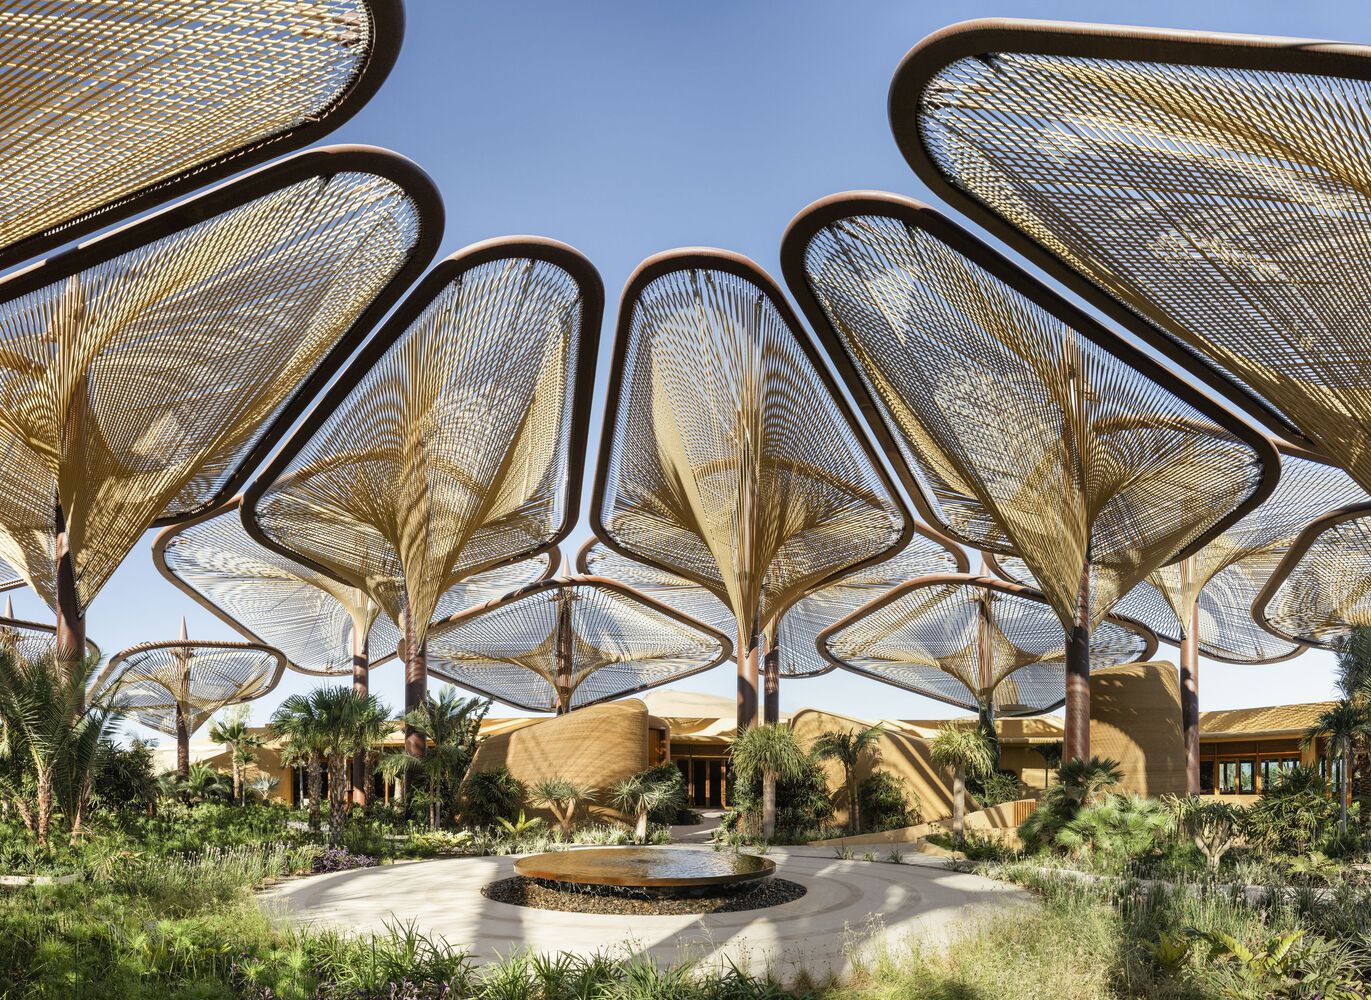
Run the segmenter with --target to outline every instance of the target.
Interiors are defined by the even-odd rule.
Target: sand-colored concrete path
[[[1010,885],[946,869],[940,862],[917,859],[900,863],[836,860],[830,852],[796,848],[771,851],[780,876],[807,886],[804,898],[762,910],[695,916],[624,916],[543,911],[489,900],[479,893],[484,884],[513,875],[513,857],[438,859],[321,876],[286,883],[263,894],[264,905],[283,919],[320,924],[358,933],[381,931],[387,923],[411,923],[482,960],[519,951],[633,954],[664,964],[683,961],[736,964],[792,982],[803,971],[817,978],[844,975],[885,948],[895,954],[913,941],[939,945],[964,922],[1032,903],[1032,896]]]

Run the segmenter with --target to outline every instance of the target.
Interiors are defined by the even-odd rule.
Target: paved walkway
[[[842,975],[886,949],[894,953],[911,943],[942,944],[961,922],[1031,904],[1031,895],[1010,885],[948,869],[939,861],[913,859],[902,864],[836,860],[830,851],[794,847],[770,851],[780,876],[805,884],[809,892],[799,900],[762,910],[692,916],[624,916],[546,911],[492,901],[479,894],[484,884],[513,875],[513,857],[445,858],[306,878],[264,892],[264,903],[283,918],[363,933],[381,931],[387,922],[412,923],[483,960],[517,951],[633,954],[665,964],[682,961],[721,964],[727,961],[792,982],[802,970],[816,978]]]

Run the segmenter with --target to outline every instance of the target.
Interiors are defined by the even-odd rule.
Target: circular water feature
[[[518,875],[547,887],[561,890],[654,898],[710,895],[714,896],[753,890],[775,873],[776,863],[764,857],[736,853],[645,847],[615,847],[547,853],[518,859],[514,866]]]

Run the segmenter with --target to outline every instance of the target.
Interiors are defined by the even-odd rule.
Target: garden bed
[[[518,876],[491,883],[482,889],[482,895],[492,900],[539,909],[573,912],[630,915],[677,915],[734,912],[763,909],[794,901],[806,895],[806,887],[788,880],[773,877],[749,892],[670,898],[643,898],[551,888],[534,880]]]

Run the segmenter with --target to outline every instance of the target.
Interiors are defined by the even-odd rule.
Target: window
[[[1200,766],[1200,772],[1201,794],[1214,794],[1214,775],[1215,765],[1213,760],[1202,760]]]
[[[1278,785],[1283,775],[1287,773],[1299,764],[1299,758],[1293,757],[1285,758],[1270,758],[1261,761],[1261,785],[1263,792]]]
[[[1252,760],[1230,760],[1219,762],[1219,790],[1221,794],[1253,794],[1255,790],[1255,780],[1256,762]]]

